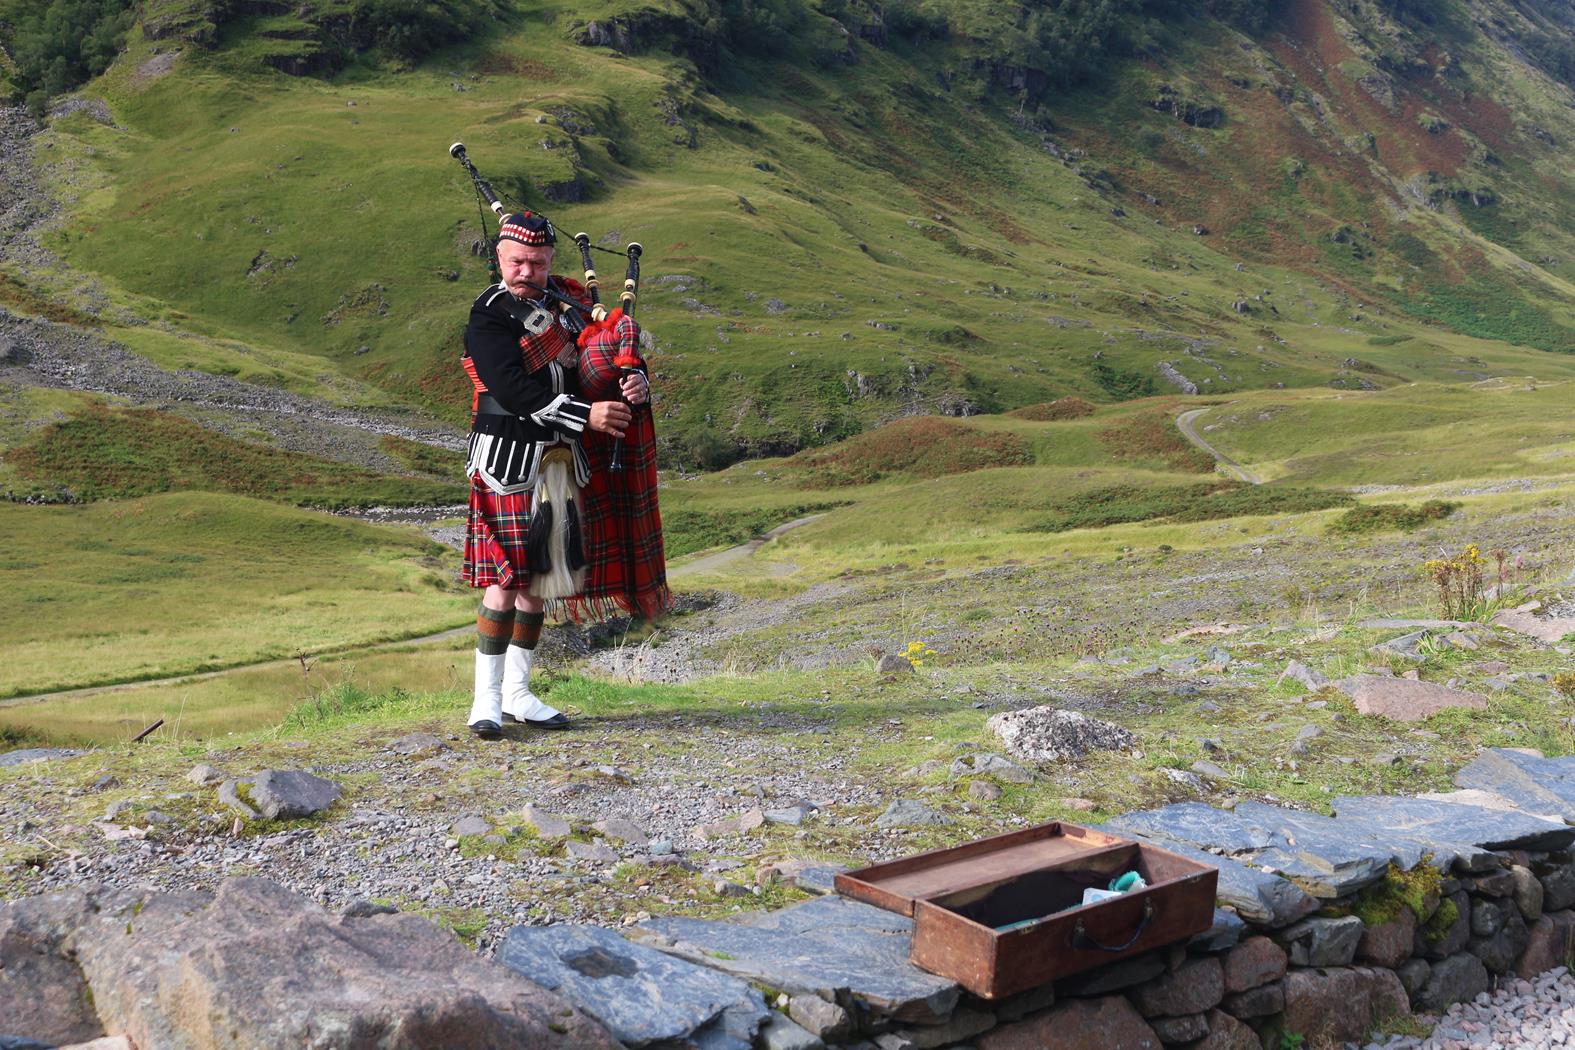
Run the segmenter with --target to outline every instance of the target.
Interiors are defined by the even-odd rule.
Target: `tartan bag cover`
[[[599,618],[620,613],[650,618],[670,608],[672,597],[666,581],[664,546],[658,500],[658,480],[654,423],[649,406],[633,406],[633,420],[624,437],[621,472],[610,469],[614,438],[588,429],[580,438],[591,467],[591,481],[584,491],[586,528],[585,545],[589,568],[584,593],[567,601],[576,620],[583,611]],[[579,375],[582,397],[591,402],[620,399],[621,370],[616,362],[638,360],[639,326],[617,309],[604,325],[593,325],[580,335]]]

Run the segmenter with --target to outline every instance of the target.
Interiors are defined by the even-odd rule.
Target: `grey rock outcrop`
[[[334,1050],[370,1050],[391,1046],[593,1047],[611,1050],[619,1046],[605,1030],[559,997],[464,947],[450,934],[416,915],[338,916],[266,879],[225,879],[214,892],[72,891],[0,906],[0,929],[29,924],[34,931],[54,923],[59,936],[41,941],[51,958],[80,967],[75,988],[80,1003],[92,1002],[103,1030],[125,1034],[139,1047],[317,1046]]]
[[[1131,732],[1113,723],[1091,718],[1079,712],[1060,710],[1046,705],[1024,710],[999,713],[988,719],[986,727],[1000,738],[1010,754],[1021,761],[1040,763],[1072,761],[1097,750],[1128,750],[1135,746],[1137,740]]]

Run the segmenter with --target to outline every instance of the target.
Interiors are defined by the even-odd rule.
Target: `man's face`
[[[552,246],[529,246],[510,240],[504,240],[499,242],[498,259],[502,281],[517,299],[538,299],[541,293],[536,289],[545,288],[551,269],[554,251]]]

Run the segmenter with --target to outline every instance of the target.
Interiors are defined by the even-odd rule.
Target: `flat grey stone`
[[[822,1039],[775,1011],[768,1011],[768,1015],[757,1036],[757,1050],[823,1050],[825,1044]]]
[[[595,830],[611,839],[637,846],[647,845],[650,840],[645,830],[632,821],[622,818],[613,817],[595,822],[592,826]]]
[[[252,801],[265,818],[272,820],[310,817],[328,808],[341,797],[342,791],[337,784],[302,770],[266,770],[250,780]]]
[[[1211,851],[1218,850],[1227,855],[1249,853],[1269,847],[1273,840],[1265,830],[1248,826],[1232,813],[1200,802],[1173,803],[1157,809],[1125,814],[1112,819],[1107,826],[1119,832],[1158,836],[1195,845]]]
[[[1365,927],[1361,919],[1354,915],[1338,918],[1309,918],[1280,931],[1275,938],[1286,950],[1291,963],[1297,966],[1347,966],[1353,961]]]
[[[454,837],[466,837],[487,835],[493,831],[491,822],[477,815],[466,815],[451,825],[450,832]]]
[[[950,1017],[961,993],[956,983],[920,970],[908,961],[913,924],[910,918],[841,897],[827,896],[751,918],[747,924],[678,917],[655,918],[633,928],[630,936],[692,961],[796,996],[815,995],[830,1002],[857,1002],[874,1015],[919,1023],[939,1023]]]
[[[508,932],[495,959],[538,985],[554,991],[605,1025],[619,1041],[632,1048],[654,1044],[710,1050],[750,1050],[757,1030],[771,1015],[760,992],[736,978],[629,941],[607,929],[595,926],[562,924],[544,927],[516,926]]]
[[[576,840],[570,840],[565,844],[566,855],[572,859],[607,864],[615,864],[621,859],[619,854],[604,842],[600,840],[593,843],[587,843]]]
[[[83,750],[59,748],[29,748],[9,751],[0,755],[0,768],[68,758],[87,753]]]
[[[1315,814],[1277,808],[1254,802],[1239,804],[1233,812],[1240,819],[1269,832],[1274,840],[1269,848],[1256,852],[1253,862],[1278,871],[1296,881],[1314,896],[1331,900],[1382,879],[1392,861],[1407,870],[1419,863],[1424,852],[1412,843],[1391,844],[1372,837],[1356,838],[1330,818]]]
[[[546,839],[568,838],[572,831],[570,824],[560,817],[542,811],[533,806],[527,806],[522,812],[522,817],[536,832],[539,837]]]
[[[940,812],[918,800],[900,799],[891,803],[888,807],[875,821],[876,828],[906,828],[950,824],[950,819]]]
[[[1369,651],[1377,655],[1388,656],[1417,661],[1421,661],[1424,657],[1420,650],[1422,643],[1426,641],[1430,633],[1428,629],[1423,629],[1391,639],[1373,646]]]
[[[198,786],[207,787],[217,785],[225,779],[213,766],[205,764],[199,764],[189,771],[185,779]]]
[[[1232,859],[1206,851],[1192,844],[1156,833],[1140,832],[1112,823],[1096,829],[1147,842],[1195,861],[1216,867],[1218,871],[1217,899],[1250,922],[1271,927],[1280,927],[1294,922],[1319,908],[1318,902],[1302,888],[1286,879]]]
[[[969,776],[986,775],[1008,783],[1028,784],[1033,782],[1034,776],[1031,771],[998,754],[990,753],[980,753],[958,758],[951,764],[950,771],[953,776]]]
[[[1340,796],[1333,801],[1337,824],[1352,821],[1376,828],[1387,828],[1413,839],[1443,844],[1471,846],[1490,851],[1512,849],[1547,851],[1564,849],[1575,842],[1575,828],[1527,814],[1444,801],[1388,796]]]
[[[451,750],[447,743],[435,735],[427,732],[414,732],[390,741],[387,745],[388,750],[401,755],[411,755],[426,751],[438,752]]]
[[[834,880],[838,870],[830,867],[816,867],[785,875],[785,880],[797,888],[806,892],[821,895],[832,894],[835,890]]]
[[[1550,759],[1537,757],[1507,748],[1492,748],[1455,773],[1454,782],[1458,787],[1477,789],[1497,794],[1528,813],[1554,815],[1567,822],[1575,823],[1575,759]]]
[[[1260,868],[1268,868],[1296,881],[1308,894],[1331,899],[1380,879],[1397,853],[1380,845],[1350,842],[1342,829],[1337,833],[1328,818],[1245,802],[1230,813],[1199,803],[1178,803],[1156,809],[1116,817],[1108,825],[1118,833],[1132,833],[1187,843],[1201,849],[1233,857]],[[1220,899],[1224,899],[1224,875],[1222,870]],[[1420,849],[1410,848],[1419,858]],[[1250,920],[1255,916],[1242,912]]]
[[[765,810],[764,815],[765,823],[793,826],[801,826],[814,810],[802,804],[778,809]]]
[[[1233,911],[1216,908],[1210,930],[1194,935],[1187,943],[1190,950],[1209,953],[1225,951],[1238,944],[1247,928],[1246,923]]]
[[[1276,684],[1281,684],[1287,679],[1298,682],[1311,691],[1317,691],[1329,684],[1328,678],[1320,672],[1312,669],[1298,660],[1291,660],[1277,680]]]
[[[237,789],[240,782],[233,780],[225,780],[218,788],[217,795],[219,802],[242,817],[248,819],[256,819],[259,815],[257,810],[240,797]]]

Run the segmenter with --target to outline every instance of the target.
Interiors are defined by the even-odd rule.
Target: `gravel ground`
[[[1509,979],[1493,993],[1482,993],[1471,1003],[1456,1003],[1440,1018],[1432,1034],[1425,1038],[1395,1036],[1386,1042],[1369,1043],[1364,1050],[1465,1050],[1470,1047],[1485,1050],[1538,1050],[1575,1045],[1575,978],[1562,966],[1533,980]]]
[[[619,924],[644,911],[673,912],[698,897],[713,897],[716,878],[731,879],[741,899],[753,896],[758,863],[793,853],[745,833],[702,837],[697,827],[806,801],[816,807],[805,823],[821,829],[844,829],[872,857],[904,853],[903,833],[875,829],[869,811],[899,797],[901,784],[870,784],[846,771],[846,759],[816,750],[814,761],[805,760],[804,745],[831,728],[799,715],[763,711],[753,716],[655,713],[615,719],[582,719],[571,733],[523,735],[493,746],[457,734],[428,738],[429,745],[407,756],[384,747],[368,758],[310,765],[318,774],[343,783],[376,781],[357,795],[348,812],[325,825],[238,839],[228,834],[232,818],[216,801],[215,788],[169,781],[169,792],[136,796],[117,810],[114,823],[98,818],[90,846],[53,858],[26,882],[26,894],[93,882],[191,889],[237,874],[262,874],[337,909],[359,899],[390,898],[408,909],[472,910],[484,924],[477,945],[488,952],[511,925],[569,920]],[[506,829],[528,804],[561,816],[583,831],[594,821],[622,818],[681,857],[679,873],[651,863],[648,843],[601,839],[611,852],[585,861],[521,850],[516,857],[466,856],[458,847],[453,827],[466,816],[481,816]],[[0,825],[17,841],[44,847],[78,830],[60,823],[60,811],[92,791],[56,786],[45,766],[27,793],[0,800]],[[649,741],[669,732],[695,734],[705,736],[705,747],[664,754]],[[239,755],[218,750],[203,757],[225,777],[255,774]],[[201,814],[195,829],[187,822],[168,823],[160,808]],[[92,753],[67,761],[91,764]]]

